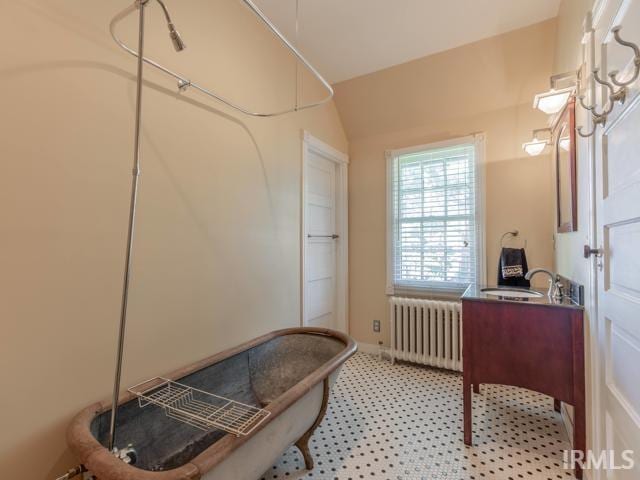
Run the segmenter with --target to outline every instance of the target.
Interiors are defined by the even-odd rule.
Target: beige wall
[[[589,244],[589,225],[591,213],[590,205],[589,152],[589,140],[577,137],[577,163],[578,227],[577,232],[556,234],[554,261],[557,272],[585,286],[585,295],[587,306],[585,313],[585,339],[587,410],[587,446],[591,445],[592,428],[590,399],[592,390],[591,373],[591,327],[589,307],[590,296],[595,294],[591,289],[589,273],[590,262],[584,259],[582,253],[583,245]],[[556,47],[554,51],[554,73],[561,73],[576,70],[582,62],[582,43],[584,20],[593,3],[593,0],[563,0],[559,9]],[[576,117],[578,124],[587,125],[586,112],[577,106]],[[573,414],[571,407],[564,405],[571,418]]]
[[[589,222],[590,215],[589,204],[589,171],[587,150],[589,141],[578,137],[578,165],[577,169],[578,179],[578,230],[572,233],[558,234],[556,242],[555,262],[559,273],[586,285],[589,281],[589,262],[584,260],[582,253],[582,246],[588,242]],[[577,70],[582,60],[582,50],[583,24],[585,16],[591,6],[592,0],[563,0],[559,9],[557,38],[554,59],[554,73],[559,73]],[[582,123],[584,111],[578,106],[577,111],[577,121]]]
[[[534,94],[547,89],[552,68],[556,29],[556,22],[552,20],[341,83],[336,86],[336,102],[349,138],[350,152],[350,330],[357,340],[369,343],[388,342],[387,299],[385,294],[386,222],[385,190],[386,178],[384,150],[422,144],[482,132],[487,133],[486,178],[486,230],[488,283],[495,283],[500,237],[506,230],[519,229],[523,240],[527,239],[527,252],[530,266],[552,266],[552,186],[550,156],[527,157],[520,145],[531,138],[531,130],[546,126],[546,116],[532,109],[531,102]],[[383,331],[378,335],[371,330],[373,319],[383,320]]]
[[[109,396],[112,383],[131,173],[135,61],[112,44],[106,28],[112,15],[131,1],[89,2],[77,0],[28,0],[2,3],[5,35],[13,41],[0,43],[0,143],[2,154],[0,177],[0,281],[2,417],[0,432],[0,470],[4,479],[37,480],[54,478],[73,463],[63,438],[67,421],[83,406]],[[271,330],[299,324],[300,130],[305,129],[344,152],[348,146],[334,104],[275,120],[244,118],[197,94],[176,95],[175,83],[147,70],[149,83],[145,91],[142,176],[123,386],[162,373]],[[288,107],[293,101],[294,63],[239,2],[192,1],[172,4],[174,19],[190,48],[179,56],[173,53],[159,9],[150,3],[148,45],[150,54],[227,95],[258,108]],[[307,99],[321,92],[307,80],[303,88]],[[134,20],[123,26],[127,39],[135,39]]]
[[[557,19],[558,29],[557,27],[556,45],[554,52],[554,73],[560,73],[575,70],[581,61],[582,42],[585,16],[592,6],[594,2],[593,0],[562,0],[559,9]]]

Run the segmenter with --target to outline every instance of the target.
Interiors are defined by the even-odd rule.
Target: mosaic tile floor
[[[326,416],[309,443],[316,463],[313,471],[306,471],[302,457],[295,447],[290,448],[272,468],[264,474],[263,480],[312,478],[326,480],[388,479],[393,480],[541,480],[572,479],[573,475],[562,467],[562,452],[570,446],[559,414],[554,412],[552,398],[519,388],[487,385],[482,387],[482,394],[474,397],[474,447],[465,447],[462,437],[462,413],[461,374],[407,364],[394,364],[359,352],[345,364],[333,389]]]

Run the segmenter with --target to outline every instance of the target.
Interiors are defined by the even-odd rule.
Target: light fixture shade
[[[536,108],[549,115],[557,113],[565,106],[574,90],[574,87],[557,90],[553,89],[543,93],[537,94],[534,98],[533,106]]]
[[[545,149],[548,144],[547,140],[539,140],[535,137],[531,142],[527,142],[522,145],[524,151],[531,156],[536,156],[541,154]]]

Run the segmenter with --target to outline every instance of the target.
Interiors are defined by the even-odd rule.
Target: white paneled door
[[[342,180],[346,170],[341,162],[335,161],[337,152],[306,135],[304,157],[304,185],[303,206],[304,210],[303,255],[303,325],[310,326],[346,330],[345,319],[346,279],[342,277],[346,271],[346,221],[346,193],[342,187],[347,185]]]
[[[598,324],[600,372],[599,393],[600,448],[612,453],[618,466],[625,466],[624,451],[633,450],[635,466],[631,468],[609,468],[595,476],[604,479],[640,479],[640,203],[640,100],[638,80],[628,88],[626,103],[616,105],[604,128],[599,128],[596,140],[596,186],[598,235],[603,254],[598,260]],[[620,70],[620,79],[633,68],[633,50],[617,43],[612,34],[613,26],[622,25],[621,36],[625,39],[640,44],[640,0],[600,1],[601,9],[595,20],[596,62],[602,72]],[[603,105],[609,95],[602,92],[599,104]]]

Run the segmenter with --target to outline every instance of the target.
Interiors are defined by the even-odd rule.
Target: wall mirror
[[[577,231],[576,150],[575,117],[575,99],[571,98],[564,109],[560,114],[553,129],[553,150],[556,173],[557,219],[557,232],[562,233]]]

